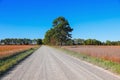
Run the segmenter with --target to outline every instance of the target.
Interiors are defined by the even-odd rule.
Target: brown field
[[[0,44],[0,58],[6,57],[17,53],[18,52],[24,51],[37,46],[33,45],[3,45],[1,46]]]
[[[119,62],[120,64],[120,46],[64,46],[63,48],[77,52],[82,53],[95,57],[101,58],[106,60],[110,60],[115,62]]]

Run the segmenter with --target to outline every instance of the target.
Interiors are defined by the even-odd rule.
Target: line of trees
[[[111,41],[107,40],[106,42],[103,42],[99,40],[93,39],[85,39],[87,40],[83,39],[73,39],[69,40],[66,44],[67,45],[120,45],[120,41]]]
[[[61,45],[61,46],[67,42],[67,41],[71,39],[71,34],[69,33],[73,31],[73,30],[70,26],[68,21],[63,17],[59,17],[55,19],[52,24],[53,24],[53,27],[49,30],[46,32],[45,37],[43,41],[44,41],[44,44],[51,45]]]
[[[111,41],[107,40],[106,42],[103,42],[99,40],[93,39],[85,39],[87,40],[83,39],[70,39],[72,38],[70,33],[74,30],[70,27],[70,26],[68,21],[63,17],[60,17],[56,18],[55,21],[54,19],[52,24],[54,26],[49,30],[46,32],[44,40],[43,39],[44,44],[51,45],[62,45],[60,46],[65,45],[120,45],[120,41]]]
[[[60,46],[65,45],[120,45],[120,41],[111,41],[107,40],[106,42],[102,42],[98,40],[94,39],[85,39],[87,40],[83,39],[70,39],[72,38],[70,33],[74,30],[71,28],[69,23],[68,20],[63,17],[59,17],[54,20],[53,21],[52,25],[53,27],[49,30],[47,31],[43,40],[43,41],[42,43],[42,39],[32,39],[34,40],[23,38],[25,39],[11,38],[11,39],[9,38],[1,40],[0,39],[0,44],[9,45],[23,45],[36,44],[40,45],[44,43],[44,44],[51,45],[62,45]]]
[[[32,39],[34,40],[25,38],[24,39],[12,38],[7,38],[5,39],[0,40],[0,44],[3,45],[32,45],[30,44],[35,45],[41,45],[42,43],[42,39]]]

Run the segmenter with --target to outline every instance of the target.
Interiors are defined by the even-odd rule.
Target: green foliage
[[[37,39],[37,45],[42,45],[42,39]]]
[[[66,45],[74,45],[74,41],[72,40],[68,40],[66,43]]]
[[[83,40],[85,39],[81,39],[77,38],[79,39],[73,39],[74,45],[120,45],[120,41],[111,41],[107,40],[106,42],[102,42],[98,40],[94,39],[89,39]]]
[[[107,40],[106,43],[106,45],[111,45],[111,41]]]
[[[55,40],[54,36],[55,32],[54,29],[51,28],[51,29],[46,32],[44,40],[43,39],[44,44],[54,45],[56,43]]]
[[[0,42],[0,44],[11,45],[23,45],[36,44],[42,44],[41,41],[43,40],[39,39],[33,39],[33,40],[25,38],[24,39],[14,38],[5,38],[7,39],[2,39]]]
[[[84,45],[84,41],[86,40],[82,39],[78,38],[79,39],[73,39],[75,45]]]
[[[108,45],[120,45],[120,41],[111,41],[107,40],[105,44]]]
[[[102,45],[102,42],[98,40],[94,39],[85,39],[87,40],[81,39],[72,39],[74,40],[74,44],[77,45]]]
[[[57,45],[61,45],[66,43],[71,37],[70,31],[71,33],[73,30],[70,26],[67,20],[63,17],[60,17],[56,18],[53,22],[53,28],[52,28],[46,32],[44,40],[45,45],[46,44]]]
[[[84,44],[87,45],[101,45],[102,42],[98,40],[94,39],[88,39],[84,41]]]

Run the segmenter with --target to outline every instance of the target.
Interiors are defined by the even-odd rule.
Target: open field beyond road
[[[79,60],[66,54],[64,54],[64,52],[58,50],[45,46],[41,46],[41,48],[40,48],[33,54],[24,61],[11,71],[2,78],[0,80],[120,80],[120,78],[109,72],[86,62]]]
[[[28,50],[28,49],[36,47],[35,45],[0,45],[0,58],[2,58],[10,56],[22,51]]]
[[[120,46],[64,46],[63,48],[73,51],[80,53],[87,54],[87,55],[95,57],[100,58],[107,60],[110,60],[111,61],[120,63]]]

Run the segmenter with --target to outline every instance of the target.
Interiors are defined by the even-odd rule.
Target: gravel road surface
[[[63,53],[63,52],[47,46],[41,46],[38,50],[25,60],[21,63],[18,65],[12,70],[7,74],[4,77],[0,78],[0,80],[120,80],[119,76],[117,76],[111,73],[110,72],[96,66],[81,60],[78,60],[78,59]]]

